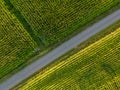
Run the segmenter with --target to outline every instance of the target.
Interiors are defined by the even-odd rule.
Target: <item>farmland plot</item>
[[[30,36],[26,31],[21,24],[14,15],[11,14],[7,9],[3,2],[3,0],[0,0],[0,78],[1,78],[12,71],[13,70],[22,64],[32,55],[34,50],[36,47],[36,43]]]
[[[10,0],[11,1],[11,4],[20,12],[31,27],[33,31],[35,36],[45,45],[43,46],[48,46],[57,42],[64,38],[88,22],[88,21],[93,20],[93,19],[109,9],[119,3],[120,3],[120,0]],[[4,1],[10,1],[8,0],[6,0]]]
[[[21,84],[19,85],[20,87],[19,88],[15,87],[13,90],[56,90],[107,90],[119,90],[120,86],[120,28],[119,28],[110,34],[91,45],[75,54],[66,59],[54,66],[50,68],[43,72],[38,73],[30,78],[25,82],[22,82],[25,84]]]

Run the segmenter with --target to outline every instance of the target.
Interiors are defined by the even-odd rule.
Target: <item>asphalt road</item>
[[[25,68],[17,73],[7,80],[0,84],[0,90],[8,90],[14,86],[19,83],[23,80],[30,76],[34,73],[42,68],[48,64],[64,54],[70,50],[74,48],[81,43],[97,33],[109,26],[115,22],[119,20],[120,20],[120,10],[117,10],[117,11],[110,15],[106,17],[100,21],[96,23],[92,26],[88,28],[82,32],[72,38],[56,48],[56,49],[53,50],[44,56],[40,58],[36,61]]]

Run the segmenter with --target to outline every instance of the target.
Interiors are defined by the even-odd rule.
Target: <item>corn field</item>
[[[14,7],[21,12],[21,13],[25,19],[30,25],[33,31],[37,38],[39,38],[43,44],[43,45],[48,46],[57,42],[63,39],[70,34],[77,30],[82,26],[93,19],[109,9],[119,3],[120,3],[120,1],[118,0],[46,0],[10,0]],[[12,12],[12,9],[11,10]]]
[[[27,80],[28,81],[22,82],[25,84],[19,84],[20,87],[19,88],[15,87],[13,90],[22,90],[107,90],[119,90],[120,86],[120,28],[119,28],[113,32],[105,37],[94,43],[88,47],[66,59],[52,67],[50,67],[43,73],[38,73]]]
[[[23,27],[14,15],[11,14],[7,9],[3,2],[4,1],[0,1],[0,78],[1,78],[16,68],[20,65],[25,62],[26,58],[27,60],[29,56],[33,54],[34,48],[35,50],[36,44],[34,40],[33,40],[29,34]]]

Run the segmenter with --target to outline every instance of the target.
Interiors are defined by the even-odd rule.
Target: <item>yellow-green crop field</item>
[[[16,11],[20,12],[21,15],[24,20],[28,24],[31,26],[32,30],[28,30],[29,33],[34,32],[31,34],[34,34],[44,46],[48,46],[57,42],[63,39],[67,36],[75,31],[85,24],[92,20],[96,17],[98,16],[112,7],[118,5],[116,4],[120,3],[120,0],[3,0],[5,1],[7,6],[9,6],[9,10],[14,13],[17,14]],[[17,17],[19,17],[18,15]],[[14,9],[15,8],[17,9]]]
[[[36,46],[36,42],[34,41],[33,40],[29,34],[23,27],[21,24],[13,14],[11,14],[4,4],[3,0],[0,0],[0,79],[4,76],[9,73],[13,70],[19,66],[27,60],[29,56],[30,57],[32,55],[34,50]]]
[[[71,34],[79,28],[83,26],[90,21],[91,21],[96,17],[102,14],[106,11],[119,4],[120,4],[120,0],[0,0],[0,80],[5,76],[11,72],[19,67],[23,66],[27,64],[26,62],[31,57],[36,54],[35,52],[46,49],[51,45],[58,43],[58,41],[62,43],[61,40],[65,38],[69,35]]]
[[[118,28],[118,29],[96,42],[84,49],[66,59],[45,71],[46,72],[42,73],[41,72],[33,76],[26,81],[24,81],[24,84],[19,84],[19,88],[16,87],[13,89],[18,90],[119,90],[120,88],[120,28]]]

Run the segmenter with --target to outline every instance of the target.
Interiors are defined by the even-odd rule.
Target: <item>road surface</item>
[[[81,43],[97,33],[109,26],[115,22],[119,20],[120,20],[120,10],[117,10],[117,11],[106,17],[100,21],[96,23],[92,26],[88,28],[82,32],[72,38],[56,48],[56,49],[53,50],[44,56],[39,58],[38,60],[29,65],[25,68],[14,75],[13,76],[2,83],[0,85],[0,90],[8,90],[14,86],[19,83],[23,80],[30,76],[34,73],[42,68],[48,64],[64,54],[70,50],[74,48]]]

